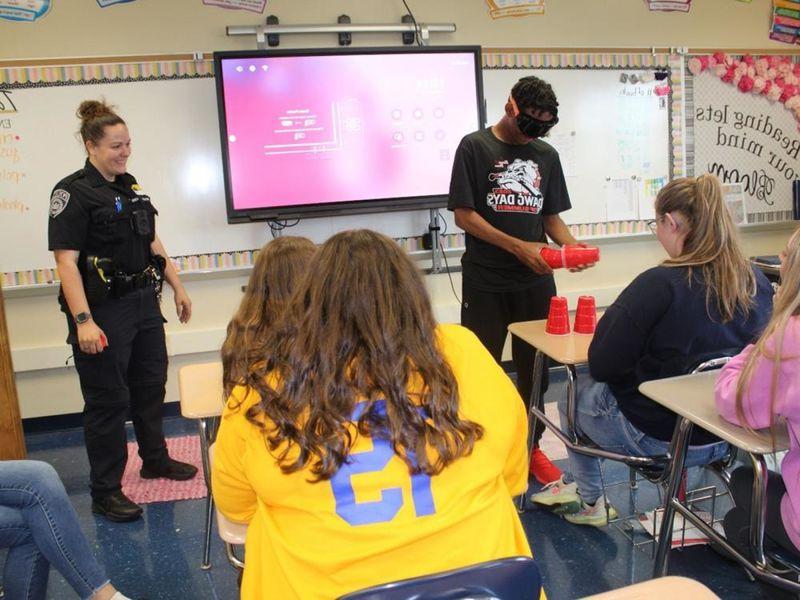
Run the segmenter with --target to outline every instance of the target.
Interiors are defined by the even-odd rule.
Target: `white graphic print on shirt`
[[[486,197],[487,205],[497,212],[526,212],[536,214],[541,212],[543,204],[543,196],[540,189],[541,185],[541,177],[538,164],[531,160],[523,160],[518,158],[509,164],[507,160],[496,161],[492,171],[488,176],[489,181],[494,182],[497,187],[493,187]]]

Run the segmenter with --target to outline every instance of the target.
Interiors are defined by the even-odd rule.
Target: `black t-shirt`
[[[674,429],[677,415],[638,392],[638,386],[643,382],[684,374],[698,363],[715,357],[722,351],[736,353],[759,336],[771,316],[773,289],[761,271],[755,271],[757,287],[753,305],[746,317],[739,311],[732,321],[722,324],[713,294],[709,307],[706,302],[706,285],[699,270],[693,268],[691,284],[687,276],[687,267],[658,266],[641,273],[619,296],[600,319],[588,353],[590,372],[594,380],[608,383],[623,414],[639,430],[659,440],[670,441]],[[711,434],[695,426],[690,443],[699,445],[718,441]]]
[[[569,197],[558,153],[552,146],[539,139],[520,145],[507,144],[496,137],[489,127],[465,136],[461,141],[455,155],[450,185],[448,209],[472,208],[491,225],[509,235],[525,241],[546,242],[546,238],[542,215],[557,214],[571,208]],[[524,289],[537,285],[537,281],[544,277],[537,274],[511,254],[500,248],[466,233],[466,251],[462,259],[463,277],[476,287],[490,291],[511,291]]]
[[[76,250],[80,252],[78,264],[81,273],[85,273],[85,256],[90,255],[113,259],[118,273],[139,273],[150,264],[151,254],[150,245],[154,238],[156,209],[152,205],[148,196],[143,193],[133,176],[127,173],[117,176],[113,182],[107,181],[87,159],[84,168],[66,177],[56,185],[51,195],[49,215],[48,242],[50,250]]]

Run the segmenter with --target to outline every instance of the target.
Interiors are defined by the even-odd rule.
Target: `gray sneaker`
[[[540,491],[530,496],[530,499],[533,503],[546,508],[557,514],[561,515],[575,513],[581,511],[581,501],[577,491],[577,487],[575,482],[569,483],[564,483],[563,476],[561,478],[544,486]]]

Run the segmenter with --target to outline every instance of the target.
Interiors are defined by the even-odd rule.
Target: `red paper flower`
[[[743,92],[749,92],[753,89],[754,83],[754,79],[746,75],[743,75],[739,81],[738,86],[739,90]]]

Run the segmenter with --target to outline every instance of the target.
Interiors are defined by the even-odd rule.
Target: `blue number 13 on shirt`
[[[349,462],[342,464],[338,471],[330,480],[336,504],[336,513],[352,526],[389,522],[394,518],[404,503],[402,487],[385,488],[381,490],[381,499],[376,501],[357,502],[351,478],[355,475],[382,471],[395,455],[390,441],[385,438],[372,437],[373,447],[370,451],[349,454]],[[411,498],[417,518],[436,513],[431,490],[431,477],[423,473],[411,475]],[[366,402],[357,404],[352,417],[352,421],[357,421],[363,411]],[[377,401],[375,411],[385,411],[385,401]]]

